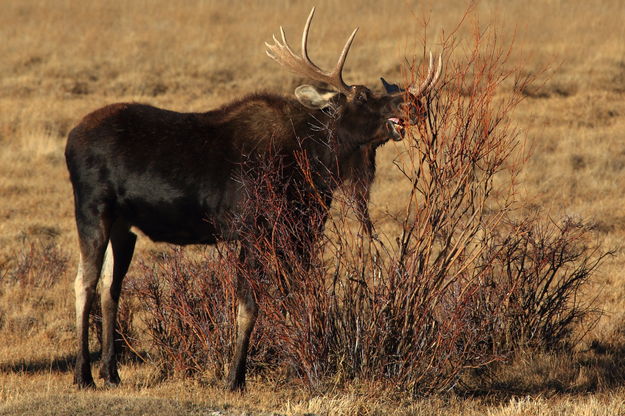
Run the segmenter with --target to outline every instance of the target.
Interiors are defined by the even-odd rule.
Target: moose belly
[[[125,201],[120,210],[128,223],[139,230],[153,241],[170,243],[182,245],[193,244],[212,244],[220,241],[237,239],[236,227],[232,226],[234,216],[227,207],[214,207],[190,198],[179,198],[168,201],[159,201],[155,203],[151,201],[140,200],[136,199]]]

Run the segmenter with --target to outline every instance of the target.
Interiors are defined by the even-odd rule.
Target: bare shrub
[[[591,228],[580,220],[566,218],[557,223],[541,221],[532,216],[522,221],[513,222],[499,228],[499,233],[492,236],[490,251],[495,255],[489,262],[490,268],[483,278],[479,301],[473,308],[480,313],[492,314],[500,318],[492,321],[489,332],[493,334],[492,347],[505,352],[517,348],[567,348],[579,339],[572,337],[572,331],[580,324],[599,315],[600,311],[596,310],[586,296],[582,296],[584,286],[605,257],[613,253],[602,250],[593,237]]]
[[[11,253],[8,259],[0,272],[0,275],[4,281],[11,282],[19,285],[23,287],[30,287],[49,288],[56,284],[65,271],[67,266],[68,258],[67,254],[60,249],[56,243],[52,242],[45,242],[35,241],[24,245]]]
[[[438,392],[454,388],[466,370],[484,367],[504,359],[518,347],[550,348],[572,344],[571,331],[594,310],[578,301],[579,292],[605,256],[592,242],[592,236],[584,225],[567,219],[560,224],[539,221],[539,215],[524,216],[515,191],[518,173],[527,156],[509,116],[532,80],[508,64],[510,49],[499,46],[494,32],[476,30],[473,45],[464,48],[451,37],[443,39],[447,55],[451,55],[440,92],[427,98],[427,119],[411,129],[403,155],[395,161],[403,175],[406,192],[403,213],[389,218],[395,224],[396,234],[367,239],[347,223],[349,204],[335,204],[338,210],[326,223],[327,191],[337,184],[320,185],[303,152],[293,181],[285,182],[279,157],[244,168],[242,182],[248,209],[235,222],[238,233],[253,250],[259,267],[247,269],[238,264],[235,245],[223,245],[202,261],[185,259],[179,252],[163,257],[156,268],[143,268],[143,275],[134,291],[147,311],[149,333],[167,369],[187,374],[208,369],[220,378],[234,338],[234,297],[232,284],[237,273],[243,273],[258,297],[261,318],[256,327],[256,349],[265,355],[258,361],[280,365],[315,387],[357,378],[382,381],[413,393]],[[260,347],[270,342],[273,348]]]
[[[168,374],[176,374],[187,375],[207,372],[218,378],[222,377],[224,368],[229,358],[234,335],[235,310],[234,297],[234,288],[230,270],[233,262],[227,260],[228,256],[208,255],[201,260],[187,258],[179,248],[171,252],[158,254],[152,258],[150,263],[140,262],[140,278],[131,279],[126,288],[131,296],[138,300],[141,309],[145,314],[144,321],[163,371]]]
[[[285,210],[279,196],[264,192],[253,197],[265,211],[282,213],[279,221],[272,222],[271,238],[262,239],[257,246],[264,265],[273,265],[274,278],[266,286],[255,280],[262,313],[272,318],[273,341],[291,366],[313,386],[331,380],[357,377],[389,381],[414,393],[440,391],[454,387],[464,371],[502,360],[518,347],[550,348],[571,342],[571,330],[593,310],[577,302],[578,293],[606,254],[581,242],[591,239],[587,228],[568,220],[560,226],[540,222],[536,216],[523,217],[515,193],[517,175],[527,155],[508,115],[523,98],[519,93],[532,80],[507,67],[510,49],[498,46],[495,35],[485,38],[476,31],[475,41],[464,57],[448,65],[443,92],[428,99],[427,122],[414,128],[403,158],[396,161],[410,187],[403,216],[394,218],[400,235],[365,241],[346,225],[344,210],[330,219],[322,239],[305,241],[297,240],[302,231],[293,229],[295,210]],[[301,267],[302,246],[311,259]],[[449,49],[456,49],[453,39],[446,40]],[[512,91],[495,97],[504,86]],[[280,266],[284,260],[299,267]]]

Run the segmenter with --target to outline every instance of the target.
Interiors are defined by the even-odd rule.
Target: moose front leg
[[[258,307],[252,289],[243,273],[256,271],[253,261],[247,257],[245,248],[241,248],[241,264],[245,266],[252,265],[252,267],[243,267],[243,271],[237,274],[237,299],[238,303],[237,324],[237,334],[235,348],[227,386],[232,391],[240,391],[245,389],[246,364],[250,338],[252,332],[258,315]]]
[[[375,232],[374,227],[370,216],[368,208],[369,194],[369,188],[363,185],[359,185],[361,189],[356,190],[356,202],[355,200],[356,208],[356,214],[362,226],[369,237],[375,237]]]
[[[371,145],[362,148],[354,154],[352,162],[351,183],[350,187],[357,217],[365,231],[371,237],[375,237],[375,232],[368,208],[371,188],[375,176],[376,166],[375,161],[377,146]]]

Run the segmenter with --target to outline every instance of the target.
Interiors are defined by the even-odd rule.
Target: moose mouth
[[[396,117],[392,117],[387,119],[386,127],[391,135],[392,140],[396,141],[400,141],[404,138],[405,130],[403,124],[403,120]]]

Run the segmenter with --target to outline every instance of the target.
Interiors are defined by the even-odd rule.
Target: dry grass
[[[295,40],[310,4],[236,2],[227,7],[215,0],[178,3],[159,0],[94,2],[27,0],[3,2],[0,20],[0,254],[0,414],[210,414],[247,412],[257,414],[377,414],[548,415],[565,414],[612,415],[625,413],[625,325],[625,254],[622,249],[625,238],[625,127],[625,5],[620,0],[479,2],[475,12],[483,25],[497,20],[505,42],[516,33],[514,62],[529,73],[547,69],[542,84],[526,92],[527,98],[513,116],[534,150],[521,181],[523,198],[546,209],[555,219],[569,214],[591,220],[604,244],[618,251],[600,270],[587,296],[606,312],[592,332],[586,335],[580,350],[568,355],[521,355],[510,365],[500,368],[483,383],[492,393],[474,398],[437,397],[412,400],[389,393],[379,386],[354,386],[351,390],[317,394],[265,380],[251,380],[249,394],[239,397],[199,382],[163,381],[151,364],[128,364],[120,367],[124,384],[118,390],[77,392],[71,385],[71,367],[75,349],[72,286],[76,241],[72,215],[71,191],[62,155],[65,134],[82,115],[109,102],[136,100],[184,111],[202,111],[252,91],[267,90],[289,94],[300,80],[276,67],[264,54],[263,44],[282,23]],[[415,8],[410,2],[341,2],[317,1],[317,19],[312,30],[311,55],[324,64],[331,62],[353,25],[362,27],[346,68],[346,80],[377,87],[379,75],[402,81],[401,65],[404,56],[422,52],[422,16],[430,16],[428,47],[436,48],[437,33],[452,30],[467,7],[466,1],[452,0]],[[5,276],[34,245],[54,244],[70,258],[66,268],[51,283],[20,285]],[[377,181],[373,193],[372,214],[379,219],[402,208],[397,202],[399,173],[392,163],[402,148],[390,143],[379,152]],[[140,240],[138,257],[165,247]]]

